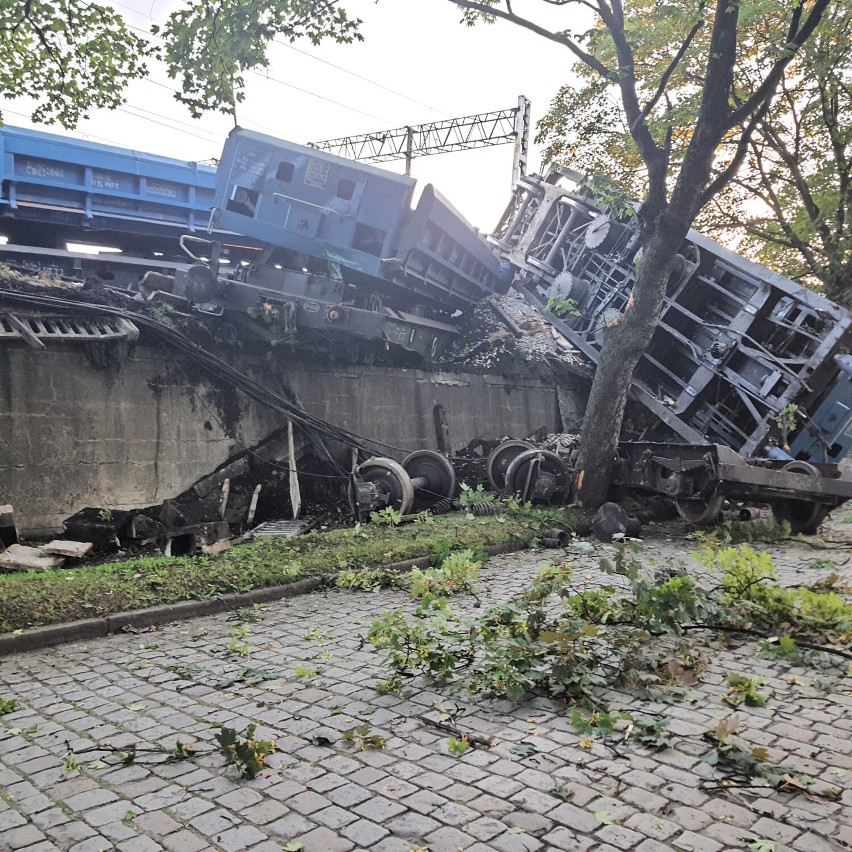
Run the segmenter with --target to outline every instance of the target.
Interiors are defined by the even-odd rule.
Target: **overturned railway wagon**
[[[840,306],[728,250],[695,231],[689,231],[670,274],[661,315],[650,346],[641,359],[634,377],[635,395],[685,442],[722,444],[742,455],[825,463],[840,462],[852,446],[852,316]],[[549,312],[554,323],[591,360],[597,363],[605,327],[625,310],[641,259],[638,216],[614,216],[605,204],[575,182],[570,187],[533,177],[523,178],[492,239],[504,258],[516,268],[515,286],[544,311],[561,304],[571,309],[562,319]]]

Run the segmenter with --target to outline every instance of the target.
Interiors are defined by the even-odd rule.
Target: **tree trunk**
[[[648,228],[641,265],[628,307],[616,326],[604,330],[603,344],[583,422],[576,478],[576,497],[583,506],[596,507],[605,502],[614,470],[618,442],[629,390],[636,365],[650,343],[660,312],[673,259],[687,233],[688,227],[671,219],[668,210],[664,210]]]

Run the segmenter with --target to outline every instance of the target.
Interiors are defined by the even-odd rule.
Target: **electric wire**
[[[248,69],[248,73],[261,78],[300,92],[356,113],[390,124],[390,120],[365,111],[304,88],[295,85],[271,76],[255,69]],[[144,34],[148,37],[154,37],[164,42],[163,36],[125,22],[128,28]],[[131,9],[124,4],[115,2],[126,9]],[[148,16],[151,21],[155,20]]]
[[[191,341],[180,332],[163,322],[136,312],[112,306],[80,301],[45,295],[5,291],[0,294],[0,303],[33,304],[52,307],[61,310],[89,311],[94,313],[111,315],[138,323],[201,365],[207,372],[268,407],[290,418],[294,423],[363,452],[369,452],[368,446],[380,447],[407,454],[407,450],[348,431],[306,411],[297,404],[259,383],[199,345]]]
[[[230,437],[233,443],[237,445],[241,451],[256,458],[264,464],[278,470],[290,473],[295,473],[300,476],[338,480],[348,480],[351,475],[347,473],[333,474],[324,474],[306,471],[273,461],[260,454],[253,448],[246,445],[237,438],[229,434],[222,420],[198,391],[197,387],[189,378],[179,362],[173,362],[182,374],[193,397],[196,401],[216,423],[222,432]]]
[[[381,89],[418,105],[422,106],[448,118],[452,117],[450,114],[436,107],[418,100],[394,89],[350,70],[306,51],[300,49],[291,44],[275,39],[274,42],[287,48],[310,58],[321,63],[339,70],[351,76],[368,83]]]
[[[407,456],[411,451],[343,429],[308,412],[296,403],[260,384],[208,351],[165,323],[137,312],[111,306],[46,295],[1,291],[0,304],[6,302],[51,307],[61,310],[82,310],[119,317],[142,325],[155,334],[160,342],[172,345],[196,362],[211,375],[288,418],[300,426],[309,436],[313,431],[365,453],[369,452],[367,445],[393,450]],[[349,479],[349,472],[335,475],[312,473],[295,469],[296,474],[338,480]],[[271,465],[289,472],[291,468],[270,461],[237,441],[241,448]],[[442,498],[447,496],[426,488],[417,488],[421,492]]]

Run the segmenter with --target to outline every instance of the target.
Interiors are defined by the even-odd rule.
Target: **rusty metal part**
[[[542,539],[542,544],[546,547],[557,548],[566,546],[569,542],[570,538],[570,534],[566,531],[559,528],[551,528]]]
[[[724,493],[713,495],[707,499],[687,500],[675,499],[675,506],[680,517],[686,522],[697,525],[712,524],[718,520],[724,501]]]
[[[759,519],[760,515],[760,510],[755,507],[740,507],[738,514],[738,519],[741,521],[750,521]]]
[[[390,507],[402,515],[410,513],[414,498],[414,488],[407,472],[398,462],[387,458],[374,458],[363,463],[354,470],[350,480],[349,493],[349,500],[354,513],[359,521],[368,517],[371,512]]]
[[[788,522],[794,532],[814,532],[829,511],[852,497],[852,481],[841,478],[837,465],[766,459],[746,459],[727,447],[711,444],[672,444],[641,442],[622,442],[619,446],[618,484],[666,495],[676,501],[681,516],[694,523],[705,522],[715,517],[724,499],[771,503],[776,520]]]
[[[511,463],[523,452],[534,449],[533,444],[527,441],[519,440],[509,440],[500,444],[489,454],[486,465],[486,473],[489,484],[495,491],[500,492],[507,490],[506,485],[506,473]]]
[[[452,497],[456,486],[456,478],[454,468],[447,458],[439,453],[429,450],[420,450],[410,454],[402,461],[402,466],[410,478],[414,490],[413,507],[415,512],[431,508],[434,504],[443,499]]]
[[[568,495],[571,481],[571,471],[567,463],[559,456],[551,451],[532,449],[521,453],[513,460],[506,471],[505,486],[507,492],[518,494],[521,500],[537,503],[549,503],[563,499]]]
[[[804,500],[783,500],[772,503],[772,510],[775,520],[780,523],[788,523],[794,533],[815,533],[828,513],[830,507],[823,503]],[[784,464],[783,471],[809,477],[815,482],[821,477],[820,471],[812,464],[804,461],[795,460]]]
[[[498,508],[494,503],[476,502],[469,504],[464,508],[476,517],[491,516],[498,514]]]
[[[449,513],[457,508],[456,501],[450,498],[444,498],[439,500],[429,507],[429,512],[433,515],[439,515]]]

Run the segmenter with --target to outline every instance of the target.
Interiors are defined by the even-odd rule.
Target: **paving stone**
[[[723,845],[705,836],[687,831],[675,838],[671,841],[674,847],[691,852],[718,852],[723,849]]]
[[[216,841],[221,847],[229,852],[240,852],[253,846],[264,840],[268,839],[266,834],[255,827],[250,825],[240,825],[225,831],[216,837]]]
[[[396,836],[408,838],[422,838],[441,827],[441,824],[434,819],[414,812],[407,812],[399,815],[387,821],[384,825]]]
[[[629,828],[636,830],[649,837],[659,840],[664,840],[674,834],[682,830],[681,826],[655,815],[644,813],[638,813],[632,815],[626,820],[625,825]]]
[[[303,845],[304,852],[346,852],[354,848],[354,843],[341,837],[326,827],[319,827],[310,832],[301,836],[299,840]]]
[[[796,827],[776,821],[766,817],[761,817],[752,827],[752,831],[759,837],[765,838],[789,844],[801,833],[800,829]]]
[[[308,816],[316,811],[329,807],[332,804],[330,800],[318,794],[311,791],[305,791],[287,800],[287,806],[293,810]]]
[[[375,795],[372,791],[354,784],[347,783],[346,785],[326,792],[326,798],[331,802],[341,807],[350,808],[371,798]]]
[[[496,836],[506,831],[507,825],[500,821],[490,817],[482,817],[464,826],[464,831],[474,837],[482,841],[487,841]]]
[[[560,826],[541,838],[547,849],[553,849],[564,850],[564,852],[584,852],[595,845],[593,839],[579,835],[565,828]]]
[[[310,821],[305,817],[297,813],[291,813],[281,819],[264,826],[264,830],[271,834],[282,838],[288,841],[300,836],[312,830],[317,827],[315,823]]]
[[[341,829],[340,833],[353,842],[356,846],[363,847],[368,847],[376,843],[384,837],[389,834],[389,830],[377,824],[365,819],[360,819]]]
[[[95,830],[91,827],[84,823],[79,821],[73,821],[51,827],[45,828],[45,834],[55,843],[61,847],[67,849],[73,845],[96,834]]]
[[[201,852],[201,850],[208,849],[209,845],[208,841],[203,839],[189,830],[184,829],[168,835],[162,839],[163,846],[171,852]]]
[[[112,846],[108,839],[100,835],[96,835],[93,837],[89,838],[69,847],[68,852],[103,852]]]
[[[142,832],[153,837],[161,837],[177,831],[181,828],[181,824],[175,820],[163,811],[156,811],[140,814],[133,819],[133,825]]]
[[[627,850],[634,847],[644,840],[643,835],[624,826],[616,825],[605,825],[596,833],[596,838],[619,849]]]
[[[543,848],[543,844],[533,836],[525,833],[516,834],[516,833],[507,832],[491,840],[491,844],[493,848],[502,852],[532,852]]]
[[[100,788],[96,788],[70,796],[64,799],[64,805],[72,813],[78,814],[101,805],[115,801],[119,797],[110,790]]]
[[[430,816],[448,825],[459,826],[471,821],[475,819],[479,816],[478,812],[465,805],[454,802],[449,802],[431,812]]]
[[[35,844],[45,840],[45,835],[33,825],[24,825],[8,829],[0,834],[0,848],[4,847],[11,850],[18,850]]]
[[[548,814],[549,818],[558,823],[570,829],[583,833],[592,832],[599,828],[600,824],[596,817],[592,814],[569,803],[563,803],[553,810]]]
[[[139,836],[122,841],[118,843],[117,849],[123,852],[162,852],[164,847],[150,838],[143,836]]]
[[[10,809],[6,811],[0,811],[0,833],[16,827],[26,825],[28,821],[24,816],[15,810]]]
[[[431,833],[425,838],[430,852],[454,852],[454,850],[462,850],[468,848],[475,843],[475,838],[452,827],[445,826]]]
[[[288,812],[288,808],[279,802],[274,800],[264,799],[259,803],[243,809],[240,813],[243,817],[252,823],[258,825],[263,825],[281,818]]]

